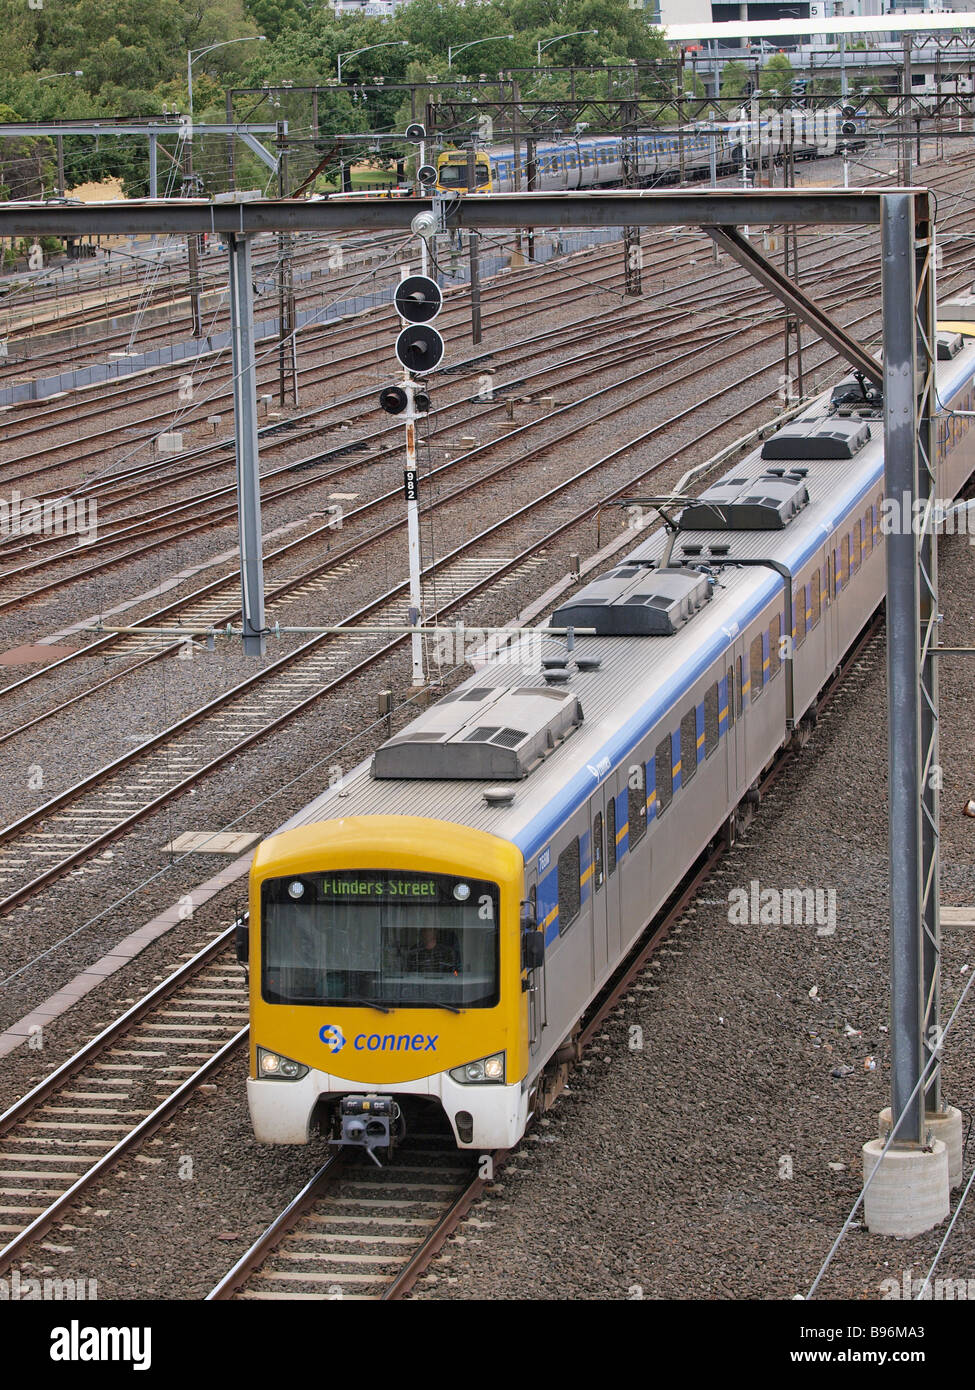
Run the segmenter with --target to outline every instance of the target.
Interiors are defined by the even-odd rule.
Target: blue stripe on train
[[[527,859],[538,852],[575,811],[587,804],[594,791],[630,756],[634,747],[677,705],[693,685],[733,644],[724,626],[719,628],[700,646],[689,652],[686,660],[670,674],[635,715],[622,726],[594,754],[589,765],[578,770],[543,809],[511,837]],[[819,526],[810,532],[796,534],[789,549],[779,558],[794,574],[802,570],[822,548],[826,537],[869,495],[871,499],[883,482],[883,456],[878,450],[875,468],[861,481],[850,483],[846,488],[838,487]],[[724,618],[727,625],[737,622],[739,631],[744,631],[783,587],[782,579],[770,571],[751,589],[738,610]],[[944,387],[939,373],[941,399],[948,404],[959,391],[972,385],[972,363],[965,363]],[[751,701],[743,696],[743,712]],[[599,774],[589,769],[599,767]]]

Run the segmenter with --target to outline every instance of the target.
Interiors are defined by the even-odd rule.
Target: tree
[[[744,65],[735,59],[726,63],[722,69],[720,79],[720,88],[722,95],[732,99],[744,97],[750,81],[749,73]]]
[[[52,141],[45,137],[20,137],[0,139],[0,200],[43,198],[46,182],[52,180],[54,148]],[[23,119],[16,111],[0,102],[0,123],[14,123]]]
[[[762,68],[760,79],[760,90],[762,94],[775,93],[780,96],[791,96],[794,72],[791,62],[785,53],[774,53]]]

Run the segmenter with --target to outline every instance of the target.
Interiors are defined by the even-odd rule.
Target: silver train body
[[[369,1078],[353,1082],[326,1053],[298,1057],[310,1074],[291,1086],[276,1082],[275,1104],[254,1111],[265,1141],[303,1142],[317,1097],[380,1091],[439,1099],[463,1148],[508,1147],[519,1139],[529,1116],[543,1107],[587,1007],[710,840],[726,831],[768,764],[814,711],[818,694],[885,595],[882,419],[879,404],[849,384],[819,398],[688,506],[667,567],[663,533],[648,534],[610,571],[566,598],[553,615],[553,626],[597,627],[598,635],[577,637],[570,652],[561,636],[525,636],[401,730],[377,754],[300,812],[287,826],[313,829],[324,846],[346,826],[381,826],[386,841],[421,817],[426,827],[417,860],[462,835],[482,831],[518,854],[524,933],[541,935],[545,949],[523,953],[510,992],[527,1002],[524,1065],[498,1089],[440,1082],[433,1059],[416,1080],[384,1082],[381,1053]],[[941,420],[940,497],[955,497],[974,470],[975,442],[967,417]],[[938,365],[939,394],[947,408],[973,408],[975,346],[955,339]],[[476,1009],[455,1018],[483,1028]],[[430,1016],[445,1029],[455,1012]]]

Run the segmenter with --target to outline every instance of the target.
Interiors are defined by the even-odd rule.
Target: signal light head
[[[429,322],[439,314],[443,303],[443,295],[438,284],[428,276],[412,275],[400,282],[395,291],[394,300],[396,310],[404,321],[413,324]]]
[[[435,328],[423,323],[410,323],[400,332],[395,345],[395,354],[401,365],[409,372],[419,375],[432,371],[438,366],[444,355],[444,345],[443,340]]]
[[[379,404],[384,411],[393,415],[402,413],[407,407],[408,401],[406,391],[400,387],[393,386],[384,389],[379,395]]]

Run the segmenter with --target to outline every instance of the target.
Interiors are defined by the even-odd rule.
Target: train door
[[[544,1016],[545,967],[544,962],[541,966],[528,972],[528,988],[525,995],[528,1019],[528,1035],[530,1058],[533,1063],[541,1050]],[[533,921],[537,918],[538,906],[537,876],[534,866],[526,873],[528,914]]]
[[[626,797],[616,795],[617,774],[613,774],[603,786],[604,831],[605,839],[605,881],[601,894],[603,901],[601,908],[606,924],[606,944],[608,959],[612,961],[618,959],[618,951],[622,905],[622,860],[625,856],[627,839],[626,832]]]
[[[591,799],[589,808],[590,820],[590,847],[589,886],[592,909],[592,965],[593,979],[598,982],[605,975],[609,961],[608,940],[606,868],[606,818],[602,794]]]
[[[744,686],[748,679],[747,661],[748,655],[746,644],[740,640],[731,648],[726,665],[726,700],[719,709],[719,730],[727,733],[728,782],[730,807],[735,807],[749,787],[747,752],[747,691]]]

